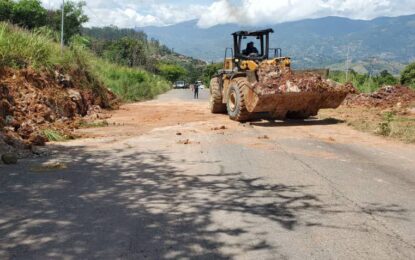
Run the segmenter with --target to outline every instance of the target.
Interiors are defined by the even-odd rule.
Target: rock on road
[[[13,166],[0,165],[0,259],[260,259],[415,259],[415,146],[398,143],[355,131],[336,120],[319,120],[276,122],[261,121],[245,125],[230,121],[225,115],[211,115],[207,108],[207,91],[202,91],[200,101],[194,101],[189,90],[174,90],[153,101],[125,105],[110,118],[110,127],[83,130],[79,132],[90,137],[65,143],[55,143],[48,145],[53,152],[51,156],[41,159],[24,160]]]

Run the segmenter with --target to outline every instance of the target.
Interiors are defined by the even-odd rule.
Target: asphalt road
[[[201,100],[195,102],[188,90],[175,90],[151,102],[127,105],[113,115],[112,122],[118,126],[93,130],[100,134],[93,138],[53,144],[48,147],[54,151],[51,157],[21,161],[17,166],[0,166],[0,259],[270,259],[415,259],[415,146],[396,143],[355,131],[335,120],[318,120],[241,124],[229,121],[225,115],[212,115],[207,112],[207,93],[202,93]]]

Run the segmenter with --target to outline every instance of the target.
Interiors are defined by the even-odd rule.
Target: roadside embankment
[[[386,86],[373,93],[352,94],[348,96],[344,103],[339,109],[322,111],[320,117],[334,117],[343,120],[349,125],[359,130],[399,140],[404,142],[411,143],[415,143],[415,90],[408,87],[398,85],[396,86]]]
[[[149,99],[169,89],[168,82],[159,77],[139,69],[128,68],[105,61],[97,57],[85,48],[75,44],[70,44],[62,50],[59,44],[55,42],[53,33],[46,30],[28,31],[6,23],[0,23],[0,154],[12,151],[30,151],[34,147],[43,145],[48,141],[61,141],[73,137],[73,130],[81,126],[85,120],[103,119],[103,109],[114,109],[123,101],[132,101]]]

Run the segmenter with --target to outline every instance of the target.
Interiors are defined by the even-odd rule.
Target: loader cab
[[[270,33],[274,33],[273,29],[267,29],[265,30],[255,31],[251,32],[245,31],[240,31],[233,33],[234,47],[234,59],[247,60],[255,60],[260,61],[269,59],[269,48]],[[258,51],[257,53],[253,52],[249,53],[250,52],[244,52],[251,41],[255,47]]]
[[[270,59],[270,53],[274,51],[270,47],[270,34],[274,32],[273,29],[265,29],[267,30],[251,31],[239,31],[232,34],[233,38],[233,48],[227,48],[225,52],[224,71],[232,72],[236,69],[244,71],[245,70],[253,70],[259,62]],[[255,48],[258,51],[252,52],[246,52],[249,43],[253,43]],[[271,53],[272,59],[279,54],[274,53],[274,56]],[[233,56],[229,57],[229,51],[230,51]]]

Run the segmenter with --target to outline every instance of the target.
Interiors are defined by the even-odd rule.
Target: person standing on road
[[[196,82],[196,84],[194,84],[194,99],[198,99],[199,97],[199,82]]]

